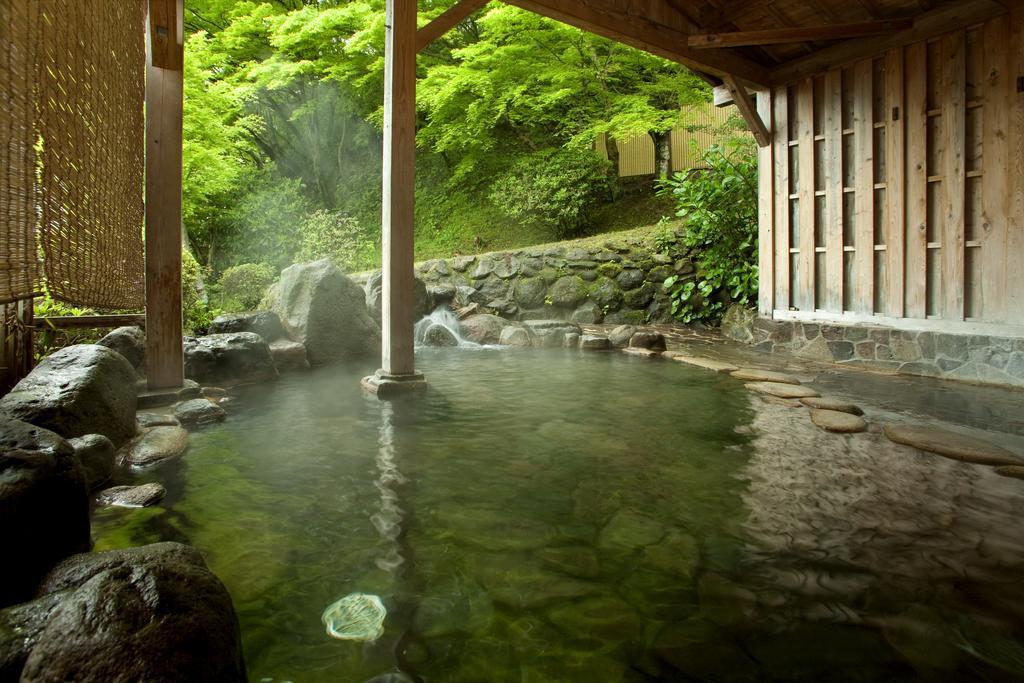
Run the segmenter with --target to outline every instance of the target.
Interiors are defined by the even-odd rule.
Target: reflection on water
[[[357,379],[373,368],[329,369],[293,376],[238,400],[228,422],[194,434],[192,449],[179,465],[150,475],[170,484],[164,510],[101,510],[94,526],[100,548],[169,539],[189,541],[201,549],[236,601],[252,680],[359,681],[401,671],[422,681],[880,680],[1008,680],[1024,673],[1022,649],[1024,537],[1016,526],[1024,511],[1024,486],[977,467],[919,454],[869,434],[842,437],[819,432],[801,412],[753,400],[734,379],[682,366],[608,353],[425,350],[419,361],[433,387],[424,398],[410,403],[383,404],[359,394]],[[326,636],[319,617],[325,606],[355,591],[380,595],[388,611],[384,636],[372,644],[337,641]]]

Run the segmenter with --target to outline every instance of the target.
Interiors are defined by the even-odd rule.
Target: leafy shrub
[[[344,271],[352,272],[372,267],[376,261],[376,238],[366,230],[356,218],[344,215],[339,211],[317,210],[307,216],[300,226],[301,244],[299,255],[300,261],[309,261],[328,258]]]
[[[698,274],[696,280],[683,281],[676,276],[669,277],[664,284],[672,298],[673,314],[685,324],[696,320],[715,322],[720,318],[728,301],[748,306],[756,299],[758,284],[757,259],[757,167],[755,150],[748,140],[736,140],[725,146],[714,146],[702,156],[706,169],[687,174],[678,173],[662,182],[661,191],[675,197],[678,216],[686,220],[686,230],[681,238],[685,245],[694,250]]]
[[[210,307],[203,288],[203,281],[205,273],[203,268],[188,250],[182,250],[182,295],[183,325],[185,334],[201,334],[206,332],[219,311]]]
[[[78,317],[94,315],[96,311],[90,308],[72,306],[64,302],[52,298],[44,287],[43,296],[35,299],[33,303],[33,313],[36,319],[35,330],[33,337],[34,356],[36,362],[55,351],[70,345],[95,342],[105,334],[108,330],[83,328],[56,328],[39,320],[48,317]]]
[[[589,223],[594,207],[610,196],[610,163],[590,150],[566,149],[548,149],[525,155],[518,159],[509,170],[499,176],[491,186],[490,200],[511,218],[545,225],[559,236],[569,236],[577,233]]]
[[[246,263],[228,268],[222,273],[217,285],[220,297],[220,307],[228,311],[247,311],[252,310],[258,306],[267,288],[275,280],[275,270],[267,264]]]
[[[277,177],[271,170],[266,170],[254,180],[248,192],[244,194],[232,214],[233,232],[216,260],[219,267],[239,263],[266,263],[279,270],[293,263],[301,245],[298,227],[311,210],[311,205],[304,195],[300,180]]]

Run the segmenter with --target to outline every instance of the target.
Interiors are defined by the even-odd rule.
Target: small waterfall
[[[445,346],[469,348],[476,348],[480,345],[465,339],[461,335],[459,320],[456,314],[447,306],[442,305],[416,323],[414,330],[414,334],[417,347],[424,346]],[[436,327],[444,329],[431,329]]]

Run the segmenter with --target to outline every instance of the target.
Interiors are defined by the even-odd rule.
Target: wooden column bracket
[[[487,4],[488,0],[460,0],[425,26],[419,29],[416,34],[416,51],[419,52],[470,16],[474,12]]]
[[[765,147],[771,144],[772,135],[756,111],[754,103],[744,87],[740,85],[734,76],[724,76],[724,83],[731,92],[733,100],[737,106],[760,147]]]

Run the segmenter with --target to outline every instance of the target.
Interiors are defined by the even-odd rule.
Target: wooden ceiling
[[[791,82],[884,50],[922,40],[944,32],[983,21],[1003,13],[1024,0],[505,0],[506,2],[640,48],[688,66],[716,83],[730,75],[757,87]]]

